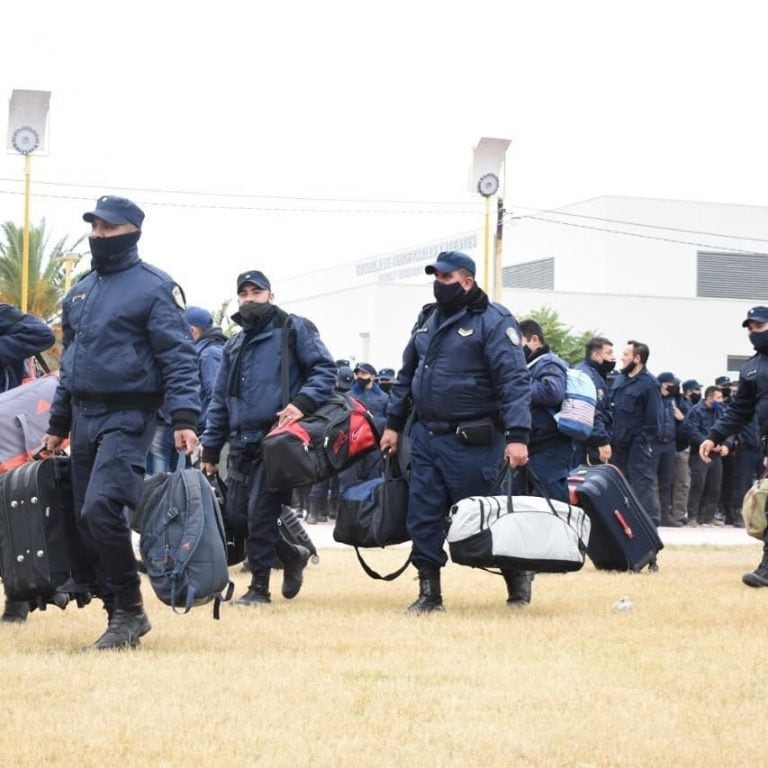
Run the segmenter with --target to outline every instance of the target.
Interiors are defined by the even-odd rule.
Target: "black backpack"
[[[176,612],[179,607],[186,613],[193,607],[214,601],[214,618],[218,619],[220,603],[233,597],[234,583],[229,579],[225,533],[220,508],[211,484],[197,468],[185,469],[185,456],[181,452],[176,471],[155,476],[146,485],[135,516],[141,521],[140,552],[148,577],[157,597]]]

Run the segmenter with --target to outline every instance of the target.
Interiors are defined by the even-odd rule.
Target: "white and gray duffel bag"
[[[484,568],[504,568],[557,573],[577,571],[582,568],[585,561],[591,526],[590,519],[581,508],[541,496],[514,496],[506,495],[465,498],[450,509],[450,525],[447,535],[451,560],[458,564]],[[531,471],[527,471],[538,490],[543,488]]]

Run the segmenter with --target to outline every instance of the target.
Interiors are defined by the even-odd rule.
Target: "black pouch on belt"
[[[495,420],[487,416],[486,418],[459,423],[456,429],[456,433],[460,442],[468,445],[481,446],[486,447],[492,445],[496,428]]]

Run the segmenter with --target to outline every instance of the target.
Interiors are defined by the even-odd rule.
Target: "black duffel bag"
[[[355,547],[358,559],[363,569],[371,578],[389,580],[396,578],[403,572],[410,562],[410,553],[404,565],[393,573],[383,576],[372,570],[365,562],[358,549],[379,547],[406,542],[410,540],[406,525],[408,505],[408,481],[403,477],[396,459],[387,455],[383,461],[383,475],[351,486],[342,493],[333,534],[335,540]]]
[[[264,466],[264,480],[268,489],[276,491],[284,491],[325,480],[354,463],[371,451],[377,449],[380,436],[370,413],[361,402],[346,394],[334,393],[313,413],[296,422],[273,428],[261,442],[262,458]]]

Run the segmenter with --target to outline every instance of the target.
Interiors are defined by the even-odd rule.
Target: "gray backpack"
[[[214,618],[219,619],[220,602],[231,599],[235,587],[228,574],[225,533],[220,508],[213,489],[206,477],[197,469],[185,469],[185,455],[181,452],[175,472],[158,474],[147,481],[135,516],[141,521],[140,552],[150,582],[158,598],[176,612],[181,607],[186,614],[193,607],[214,601]]]

